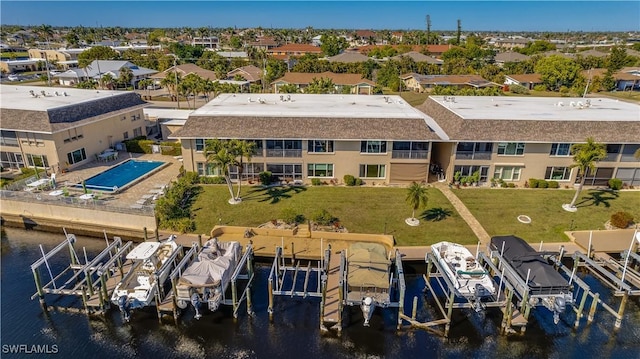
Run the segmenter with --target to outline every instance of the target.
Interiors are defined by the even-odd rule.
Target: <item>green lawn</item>
[[[570,230],[591,230],[604,229],[604,224],[612,214],[618,211],[625,211],[631,213],[638,222],[640,218],[640,191],[622,191],[617,193],[595,190],[584,190],[580,195],[577,205],[578,211],[574,213],[568,212],[561,208],[562,203],[571,203],[575,190],[527,189],[460,189],[453,191],[465,204],[490,235],[500,235],[515,234],[531,242],[554,242],[568,240],[562,232]],[[522,224],[517,220],[517,216],[523,214],[529,216],[532,220],[532,224]]]
[[[404,219],[411,216],[411,209],[405,200],[407,188],[377,187],[335,187],[331,186],[313,187],[274,187],[267,190],[257,186],[243,188],[242,193],[243,203],[236,205],[226,203],[230,196],[225,185],[205,185],[192,206],[192,210],[196,224],[196,233],[208,234],[215,225],[220,224],[239,226],[255,226],[280,217],[283,208],[292,208],[309,219],[315,211],[325,209],[351,232],[362,233],[386,233],[394,236],[398,245],[424,245],[446,240],[469,244],[475,244],[477,240],[471,230],[440,191],[432,188],[428,189],[429,200],[426,209],[419,214],[430,217],[443,214],[445,219],[439,220],[422,219],[419,226],[411,227],[404,223]]]

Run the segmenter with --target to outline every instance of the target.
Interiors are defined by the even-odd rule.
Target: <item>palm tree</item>
[[[107,73],[102,76],[101,76],[99,80],[102,88],[106,87],[107,89],[112,90],[115,82],[115,80],[111,73]]]
[[[244,159],[246,158],[247,163],[251,161],[252,156],[255,154],[256,148],[256,143],[254,142],[235,140],[231,140],[236,142],[234,148],[238,157],[237,165],[238,169],[238,186],[236,196],[239,200],[240,196],[242,178]]]
[[[581,178],[579,186],[570,204],[563,204],[563,209],[570,211],[577,211],[575,204],[583,187],[586,180],[586,175],[588,171],[594,172],[595,168],[595,164],[600,160],[607,156],[606,148],[604,144],[595,142],[594,138],[590,137],[586,139],[587,143],[577,144],[573,144],[571,147],[571,153],[573,156],[574,163],[569,167],[574,168],[578,168],[578,174]]]
[[[119,74],[119,82],[124,85],[125,89],[126,89],[130,86],[134,76],[132,71],[131,68],[125,66],[120,69]]]
[[[428,199],[427,193],[427,189],[421,184],[414,181],[408,189],[406,200],[412,208],[412,217],[407,219],[406,220],[407,224],[412,225],[419,225],[419,220],[415,216],[415,211],[422,207],[426,206]]]
[[[218,139],[214,139],[205,141],[205,147],[204,152],[207,164],[211,164],[216,168],[220,170],[226,181],[231,197],[227,202],[231,204],[237,204],[241,202],[241,199],[235,197],[233,192],[232,183],[230,177],[230,167],[238,164],[237,163],[235,154],[230,147],[230,141],[222,141]]]

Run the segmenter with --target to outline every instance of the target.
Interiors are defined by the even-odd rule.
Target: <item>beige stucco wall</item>
[[[393,141],[387,141],[387,152],[380,154],[360,154],[360,141],[334,141],[334,153],[307,153],[308,140],[302,140],[302,157],[273,157],[253,156],[251,162],[255,163],[286,164],[302,164],[303,181],[310,183],[312,179],[307,177],[307,164],[333,164],[334,173],[333,177],[317,177],[324,181],[336,179],[339,183],[343,182],[343,176],[349,174],[359,178],[359,165],[364,164],[370,165],[377,164],[386,165],[384,178],[361,178],[368,183],[389,183],[391,163],[421,163],[428,167],[429,159],[392,159]],[[187,171],[197,171],[197,162],[206,162],[203,153],[195,151],[195,140],[185,140],[181,141],[183,149],[182,153],[184,166]]]
[[[110,147],[124,140],[123,133],[128,130],[130,140],[133,136],[133,129],[140,127],[143,135],[146,131],[142,107],[139,108],[95,122],[51,134],[38,134],[23,132],[16,132],[20,146],[0,146],[1,151],[27,154],[46,155],[50,166],[56,172],[65,168],[70,169],[95,160],[95,155]],[[67,154],[85,147],[86,160],[73,164],[67,164]],[[66,143],[63,140],[80,135],[83,137]],[[131,121],[133,115],[139,116],[137,120]]]

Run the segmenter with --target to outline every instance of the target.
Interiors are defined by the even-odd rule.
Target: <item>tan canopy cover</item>
[[[355,243],[349,247],[347,260],[348,264],[348,274],[347,283],[351,288],[366,287],[371,287],[388,289],[390,285],[389,280],[389,272],[390,262],[386,254],[386,250],[383,245],[375,243]]]

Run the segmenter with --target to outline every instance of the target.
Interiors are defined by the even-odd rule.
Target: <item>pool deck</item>
[[[56,174],[56,181],[60,187],[65,185],[65,183],[74,184],[98,174],[120,163],[131,159],[167,162],[170,164],[156,172],[118,193],[112,194],[106,192],[102,198],[117,200],[119,204],[124,207],[137,204],[145,196],[149,195],[151,191],[158,187],[169,183],[177,178],[181,164],[179,160],[171,156],[156,154],[139,154],[120,151],[118,160],[107,162],[102,162],[92,161],[89,163],[65,173],[60,173]]]

